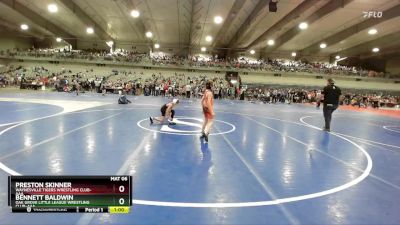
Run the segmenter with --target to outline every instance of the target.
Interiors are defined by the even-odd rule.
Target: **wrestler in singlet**
[[[204,120],[202,128],[201,137],[201,138],[205,138],[205,141],[208,142],[208,136],[210,132],[214,117],[215,117],[214,106],[212,87],[212,82],[207,80],[206,85],[206,89],[204,92],[201,102],[204,115]]]

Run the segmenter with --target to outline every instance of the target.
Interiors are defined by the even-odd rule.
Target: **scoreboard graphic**
[[[8,204],[14,213],[61,213],[65,212],[82,213],[129,213],[130,206],[132,205],[132,180],[131,176],[9,176],[8,183]]]

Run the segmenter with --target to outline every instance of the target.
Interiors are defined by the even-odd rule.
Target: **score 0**
[[[125,196],[115,196],[114,206],[128,206],[130,205],[129,196],[123,195]]]

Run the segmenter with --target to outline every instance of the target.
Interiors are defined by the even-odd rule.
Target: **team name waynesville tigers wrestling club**
[[[87,193],[92,191],[92,189],[90,188],[72,188],[72,186],[71,182],[16,182],[16,192],[19,193],[43,192],[82,192],[80,193],[85,192]]]

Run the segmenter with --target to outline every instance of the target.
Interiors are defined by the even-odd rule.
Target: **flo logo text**
[[[381,11],[366,11],[368,12],[363,12],[363,17],[366,18],[382,18],[383,14],[383,12]]]

